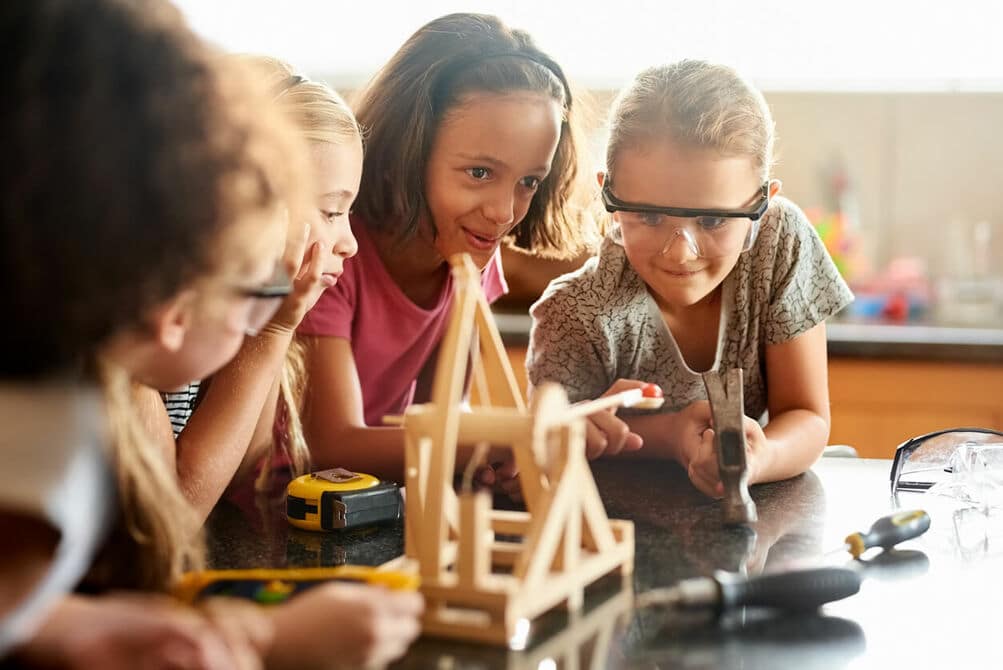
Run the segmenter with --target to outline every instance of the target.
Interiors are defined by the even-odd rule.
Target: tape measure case
[[[396,520],[401,517],[401,495],[397,483],[384,481],[367,474],[353,472],[340,467],[313,473],[296,478],[287,487],[286,509],[288,522],[296,527],[308,530],[325,531],[345,529]]]

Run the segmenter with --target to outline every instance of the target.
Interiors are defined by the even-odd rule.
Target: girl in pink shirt
[[[461,13],[437,18],[413,34],[363,91],[356,117],[366,132],[366,153],[359,196],[352,215],[352,229],[359,243],[359,257],[347,265],[337,285],[326,291],[298,329],[306,345],[309,386],[304,409],[304,428],[315,468],[341,466],[399,480],[403,475],[404,442],[401,428],[380,426],[382,415],[400,413],[412,402],[424,402],[429,396],[437,351],[448,317],[452,288],[447,258],[466,252],[482,270],[482,283],[489,302],[506,292],[498,250],[504,240],[524,249],[560,255],[575,251],[589,234],[568,206],[578,174],[571,91],[562,70],[521,31],[510,29],[493,16]]]

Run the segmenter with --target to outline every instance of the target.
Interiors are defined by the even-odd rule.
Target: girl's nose
[[[677,261],[687,261],[700,257],[699,248],[696,240],[691,232],[686,227],[677,227],[670,235],[660,253],[667,256],[672,260]]]
[[[501,227],[507,227],[512,225],[515,220],[514,208],[515,200],[512,194],[508,193],[501,193],[483,202],[482,210],[483,216],[489,221],[495,225]]]
[[[355,256],[358,250],[358,244],[356,239],[349,228],[346,225],[346,232],[338,237],[332,252],[346,259]]]

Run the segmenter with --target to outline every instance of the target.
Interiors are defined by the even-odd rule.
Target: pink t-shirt
[[[343,274],[336,285],[326,291],[302,321],[298,331],[300,335],[340,337],[350,340],[361,384],[366,425],[380,427],[384,415],[402,413],[412,401],[418,376],[443,336],[448,319],[453,287],[452,276],[448,278],[436,303],[431,309],[423,308],[410,301],[389,275],[361,218],[352,217],[352,230],[358,241],[358,255],[345,264]],[[482,272],[482,287],[489,304],[507,292],[499,252],[496,252]]]

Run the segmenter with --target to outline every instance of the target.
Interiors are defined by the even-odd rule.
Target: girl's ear
[[[769,197],[772,198],[777,195],[780,191],[782,187],[782,181],[778,179],[772,179],[769,183]]]
[[[597,171],[596,175],[599,187],[601,188],[604,184],[606,176],[605,172],[601,171]]]
[[[182,346],[193,319],[197,294],[193,289],[188,289],[181,292],[171,299],[154,309],[150,315],[148,322],[152,327],[155,340],[160,346],[172,353],[179,351]]]

